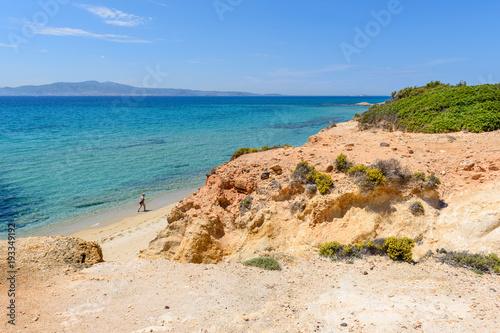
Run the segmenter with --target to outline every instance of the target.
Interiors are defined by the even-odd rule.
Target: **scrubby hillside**
[[[412,132],[439,133],[454,132],[463,130],[474,132],[492,131],[500,128],[500,84],[493,85],[489,84],[474,86],[467,86],[464,82],[454,86],[435,81],[421,87],[409,87],[392,93],[392,99],[382,105],[374,105],[358,119],[362,127],[378,126]]]

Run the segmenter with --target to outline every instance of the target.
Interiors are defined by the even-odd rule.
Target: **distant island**
[[[8,87],[0,88],[0,96],[227,96],[281,96],[278,94],[264,94],[266,95],[245,92],[225,91],[205,91],[184,89],[162,88],[143,88],[111,82],[85,81],[87,82],[79,82],[75,83],[61,82],[43,85],[29,85],[17,87]]]

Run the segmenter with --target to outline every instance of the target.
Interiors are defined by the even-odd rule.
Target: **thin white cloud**
[[[413,68],[430,67],[435,66],[452,63],[459,62],[466,60],[466,58],[441,58],[439,59],[434,59],[430,60],[427,62],[408,66],[408,68]]]
[[[168,5],[160,2],[159,1],[149,0],[150,2],[163,7],[168,7]]]
[[[94,6],[82,4],[77,4],[77,6],[97,16],[102,19],[104,23],[118,26],[127,27],[131,27],[143,24],[152,19],[131,14],[125,13],[119,10],[102,6]]]
[[[149,41],[137,39],[136,38],[124,35],[106,34],[101,34],[89,32],[81,29],[67,28],[58,28],[52,27],[40,26],[36,28],[35,33],[41,35],[64,36],[68,36],[85,37],[105,40],[114,42],[123,43],[150,43]]]
[[[275,56],[265,53],[256,53],[252,55],[252,57],[261,58],[276,58]]]
[[[431,61],[427,64],[425,65],[432,66],[433,66],[445,64],[457,62],[460,62],[466,60],[466,58],[447,58],[443,59],[435,59]]]
[[[348,68],[352,67],[352,65],[343,64],[339,65],[329,66],[321,69],[309,70],[297,70],[281,69],[271,72],[265,73],[271,77],[288,77],[301,78],[314,77],[324,73],[326,73],[344,70]]]
[[[18,45],[8,44],[0,43],[0,47],[16,48],[17,46]]]

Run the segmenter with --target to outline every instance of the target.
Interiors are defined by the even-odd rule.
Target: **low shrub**
[[[342,250],[343,246],[339,243],[335,241],[331,241],[333,242],[327,242],[321,245],[319,249],[319,255],[321,256],[330,257],[334,257],[336,256],[338,251]]]
[[[372,189],[376,186],[386,183],[386,178],[381,169],[375,168],[367,168],[364,164],[355,165],[350,167],[348,171],[349,175],[354,178],[355,183],[362,188],[368,189]]]
[[[386,178],[382,171],[379,169],[367,169],[366,172],[366,178],[369,183],[373,186],[381,185],[382,184],[386,183]]]
[[[409,208],[412,214],[416,216],[425,214],[424,213],[424,208],[421,202],[417,201],[410,204]]]
[[[413,262],[412,255],[412,251],[416,243],[412,239],[405,237],[399,239],[395,237],[390,237],[385,240],[383,247],[385,251],[390,258],[394,260],[400,260],[409,262]]]
[[[412,178],[415,185],[423,189],[435,189],[438,185],[442,184],[441,183],[440,179],[433,174],[426,176],[424,172],[417,172],[415,173],[414,173]]]
[[[411,173],[407,168],[403,167],[399,161],[395,159],[383,160],[376,160],[374,164],[369,166],[362,164],[354,165],[347,161],[347,157],[341,153],[336,160],[337,170],[343,170],[345,165],[349,165],[347,173],[354,181],[357,185],[363,189],[373,189],[378,186],[384,184],[402,186],[412,185],[417,188],[424,189],[434,189],[441,183],[439,178],[432,174],[426,177],[425,173],[421,172]]]
[[[253,148],[244,147],[235,151],[231,158],[231,161],[243,155],[258,152],[262,150],[255,148]]]
[[[347,156],[344,154],[342,153],[338,155],[335,161],[336,169],[337,170],[340,172],[346,172],[351,168],[353,164],[347,160]]]
[[[319,256],[329,257],[335,260],[344,259],[348,260],[366,255],[388,255],[391,259],[396,260],[412,261],[412,257],[411,253],[414,243],[411,245],[413,240],[406,238],[397,239],[394,236],[386,239],[380,238],[374,240],[352,244],[343,245],[335,241],[325,243],[320,246],[319,251]]]
[[[251,209],[251,207],[253,199],[251,196],[248,196],[246,197],[240,201],[239,206],[240,213],[243,214],[247,211]]]
[[[366,166],[363,164],[358,164],[360,165],[355,165],[351,166],[348,170],[348,174],[351,176],[353,176],[359,173],[365,173],[366,171]]]
[[[252,266],[257,267],[268,270],[281,270],[281,266],[277,260],[271,257],[258,257],[243,262],[242,264],[246,266]]]
[[[292,147],[290,145],[286,144],[282,146],[278,145],[277,145],[269,147],[270,146],[264,146],[259,149],[260,148],[252,148],[244,147],[237,150],[236,151],[232,156],[230,160],[232,161],[233,160],[243,155],[253,153],[275,149],[288,147]]]
[[[439,186],[441,183],[440,179],[433,174],[430,174],[426,179],[424,183],[425,187],[430,188],[436,188],[438,184]]]
[[[486,255],[482,254],[476,254],[465,252],[447,252],[440,260],[451,265],[463,267],[467,268],[474,271],[478,271],[482,273],[493,273],[500,274],[500,259],[497,254],[491,253]]]
[[[386,178],[387,182],[389,183],[404,184],[408,182],[412,178],[412,174],[408,169],[403,167],[399,161],[393,158],[387,160],[381,160],[377,159],[372,167],[375,169],[380,169]]]
[[[333,182],[332,178],[328,175],[317,171],[314,166],[310,166],[307,162],[303,161],[298,163],[296,167],[291,176],[292,180],[299,183],[304,184],[316,184],[318,190],[321,195],[329,193],[333,186]]]

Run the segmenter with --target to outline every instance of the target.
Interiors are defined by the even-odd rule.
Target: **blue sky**
[[[226,90],[303,95],[386,95],[405,86],[421,85],[432,80],[454,83],[465,80],[469,85],[500,82],[500,21],[497,17],[500,10],[500,1],[433,1],[403,0],[365,1],[327,0],[305,1],[277,0],[133,0],[111,1],[27,0],[18,2],[2,1],[0,15],[0,86],[12,86],[93,80],[110,81],[142,87],[181,88],[207,90]]]

